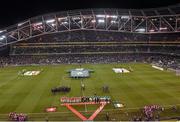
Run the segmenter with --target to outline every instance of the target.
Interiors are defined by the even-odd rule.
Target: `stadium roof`
[[[139,9],[146,8],[159,7],[171,5],[175,4],[180,3],[179,0],[130,0],[75,0],[77,1],[67,0],[56,1],[48,0],[32,0],[27,2],[24,0],[12,1],[14,0],[7,0],[2,2],[2,6],[0,8],[1,19],[0,22],[0,28],[15,24],[26,19],[30,18],[34,16],[41,15],[45,13],[49,13],[58,11],[62,11],[78,9],[93,8],[124,8],[134,8]],[[170,12],[166,10],[162,11],[160,11],[160,14],[165,13],[171,13],[175,11],[176,13],[176,7],[175,10],[173,8],[172,12],[170,8]],[[151,15],[158,14],[153,11],[144,12],[148,15]],[[135,10],[131,13],[134,14],[142,14],[140,11],[136,12]]]
[[[9,27],[0,30],[0,43],[4,44],[8,44],[14,42],[31,38],[41,35],[67,31],[78,30],[76,29],[83,30],[88,29],[92,30],[96,30],[115,31],[120,32],[155,33],[165,33],[169,32],[172,33],[176,32],[180,32],[180,4],[171,6],[158,8],[144,9],[118,9],[113,8],[91,9],[80,9],[64,11],[42,15],[27,19]]]

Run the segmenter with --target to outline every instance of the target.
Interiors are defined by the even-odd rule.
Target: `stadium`
[[[56,12],[33,17],[6,28],[0,29],[0,120],[3,121],[11,120],[16,121],[22,121],[26,120],[33,121],[71,121],[75,120],[80,121],[137,121],[160,120],[180,120],[180,3],[174,6],[146,9],[112,9],[108,8],[102,9],[81,9]]]

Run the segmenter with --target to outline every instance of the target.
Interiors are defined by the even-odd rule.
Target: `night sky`
[[[43,14],[54,12],[65,10],[81,9],[90,8],[129,8],[140,9],[144,8],[161,7],[172,5],[180,3],[180,0],[4,0],[4,2],[1,1],[0,14],[0,28],[9,26],[20,22],[31,17],[32,17]]]

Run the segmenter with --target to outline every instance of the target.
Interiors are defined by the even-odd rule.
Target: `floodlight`
[[[117,18],[119,16],[113,15],[108,15],[105,17],[110,18]]]
[[[112,20],[111,23],[113,24],[117,23],[117,21]]]
[[[100,23],[104,23],[106,21],[103,19],[99,19],[98,22]]]
[[[96,15],[96,17],[101,18],[105,18],[107,16],[103,15]]]
[[[29,21],[24,21],[26,22],[22,22],[18,24],[18,27],[23,25]]]
[[[174,18],[170,18],[168,19],[172,21],[173,19]]]
[[[94,23],[97,21],[95,20],[90,21],[93,23]]]
[[[150,20],[154,21],[158,21],[157,20],[156,18],[154,18]]]
[[[82,18],[79,17],[72,17],[73,20],[78,20]]]
[[[7,36],[3,35],[0,37],[0,40],[4,40],[6,37]]]
[[[46,20],[46,23],[51,23],[55,22],[55,19],[49,19],[51,20]]]
[[[87,19],[92,18],[92,16],[83,16],[83,18]]]
[[[77,23],[82,23],[82,20],[81,20]]]
[[[52,23],[51,25],[54,27],[56,24]]]
[[[62,22],[62,24],[68,24],[68,22]]]
[[[118,16],[116,15],[112,15],[111,18],[118,18]]]
[[[42,22],[37,22],[39,23],[34,23],[35,26],[39,26],[43,24]]]
[[[129,19],[131,17],[129,16],[121,16],[121,19]]]
[[[167,30],[167,27],[161,27],[158,29],[163,30]]]
[[[6,31],[7,30],[0,30],[0,33],[2,33]]]
[[[18,26],[18,27],[23,25],[23,23],[19,23]]]
[[[140,28],[135,30],[138,32],[145,32],[146,29],[144,28]]]

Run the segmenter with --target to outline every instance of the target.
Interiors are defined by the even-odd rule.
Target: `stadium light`
[[[64,25],[69,23],[67,22],[63,22],[60,24],[64,24]]]
[[[118,18],[118,16],[114,15],[112,15],[111,18]]]
[[[0,40],[3,40],[7,37],[3,35],[3,36],[0,37]]]
[[[35,26],[39,26],[43,24],[42,22],[40,22],[32,24]]]
[[[58,21],[65,20],[67,20],[67,17],[61,17],[63,18],[58,18]]]
[[[6,31],[7,30],[0,30],[0,33],[2,33]]]
[[[163,30],[167,30],[167,27],[161,27],[158,29]]]
[[[114,24],[119,23],[116,21],[112,20],[111,23]]]
[[[26,22],[22,22],[18,24],[18,27],[23,25],[29,21],[24,21]]]
[[[138,32],[145,32],[145,28],[140,28],[135,30]]]
[[[129,16],[121,16],[121,19],[129,19],[131,17]]]
[[[170,21],[174,20],[172,19],[174,18],[169,18]]]
[[[96,23],[96,20],[93,20],[90,22],[95,23]]]
[[[55,19],[49,19],[51,20],[46,20],[46,22],[47,24],[55,22]]]
[[[105,18],[107,16],[103,15],[96,15],[96,17],[101,18]]]
[[[23,23],[19,23],[18,26],[18,27],[23,25]]]
[[[79,20],[81,21],[77,22],[81,24],[82,22],[82,20]]]
[[[83,16],[83,18],[88,19],[92,18],[92,16]]]
[[[153,21],[157,21],[157,19],[155,17],[154,19],[150,19]]]
[[[78,17],[72,17],[73,20],[80,20],[82,18]]]
[[[98,22],[100,23],[104,23],[106,21],[102,19],[99,19]]]
[[[56,24],[53,23],[51,24],[54,28]]]
[[[106,18],[117,18],[119,16],[113,15],[107,15]]]

